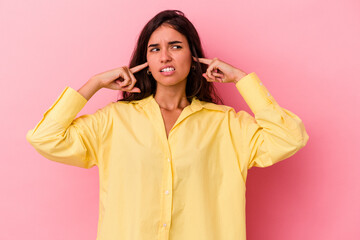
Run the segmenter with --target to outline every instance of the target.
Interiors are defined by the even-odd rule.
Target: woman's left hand
[[[202,58],[198,58],[199,62],[202,63],[209,65],[206,72],[201,75],[206,78],[208,82],[221,82],[223,83],[228,82],[232,82],[236,83],[243,77],[247,75],[247,73],[228,64],[222,61],[217,58],[211,59]],[[196,62],[197,60],[193,55],[193,58]]]

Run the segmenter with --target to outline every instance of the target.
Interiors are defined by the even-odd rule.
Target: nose
[[[161,62],[166,62],[171,60],[171,53],[167,50],[169,49],[164,48],[161,50],[160,57]]]

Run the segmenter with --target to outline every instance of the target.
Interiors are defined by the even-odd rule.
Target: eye
[[[174,45],[173,47],[177,47],[177,49],[181,49],[182,47],[178,45]],[[159,48],[154,48],[150,50],[150,52],[154,52],[152,51]]]

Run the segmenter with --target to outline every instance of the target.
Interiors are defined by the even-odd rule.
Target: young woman
[[[98,240],[142,240],[146,239],[197,240],[233,240],[246,239],[245,214],[245,191],[247,172],[252,166],[265,167],[290,157],[307,144],[309,137],[300,118],[288,110],[281,108],[254,72],[248,73],[216,58],[210,59],[205,58],[197,31],[181,11],[166,10],[159,13],[146,24],[141,33],[129,67],[123,66],[93,76],[77,91],[70,87],[66,87],[55,102],[46,112],[34,129],[28,131],[26,138],[38,152],[50,160],[79,167],[88,168],[98,165],[100,179]],[[232,107],[216,103],[218,97],[213,86],[214,81],[234,84],[249,106],[255,117],[244,111],[235,112]],[[111,103],[91,114],[75,117],[94,94],[102,88],[106,88],[123,91],[123,99]]]

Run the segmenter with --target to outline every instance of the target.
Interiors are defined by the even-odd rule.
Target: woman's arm
[[[92,77],[77,91],[69,87],[64,90],[52,106],[46,111],[41,120],[35,127],[27,132],[26,139],[40,154],[51,160],[67,164],[85,168],[89,168],[98,164],[100,147],[102,141],[105,137],[107,125],[110,116],[107,113],[111,103],[104,108],[99,110],[93,114],[86,114],[75,119],[76,116],[85,105],[90,98],[101,88],[133,92],[140,92],[140,88],[134,87],[136,80],[133,74],[147,67],[148,63],[146,62],[130,69],[126,66],[116,68],[97,74]]]
[[[209,82],[230,82],[235,83],[235,85],[254,114],[255,118],[245,111],[240,111],[236,113],[233,109],[229,112],[229,125],[231,138],[237,152],[241,170],[245,175],[247,170],[253,166],[264,167],[269,166],[294,154],[300,149],[305,146],[309,138],[302,121],[297,115],[281,107],[270,94],[258,77],[254,72],[248,74],[241,70],[217,58],[210,59],[193,57],[194,60],[208,65],[207,71],[203,75]]]
[[[102,88],[100,82],[96,79],[92,78],[88,80],[78,91],[88,102],[89,100],[96,92]]]
[[[100,127],[104,128],[106,124],[104,113],[105,109],[99,109],[96,113],[83,115],[75,119],[77,115],[87,102],[86,98],[90,99],[91,96],[96,92],[97,88],[93,81],[89,81],[80,89],[80,93],[72,88],[66,87],[55,102],[43,115],[43,117],[35,127],[27,132],[26,137],[27,141],[43,156],[50,160],[66,164],[85,168],[89,168],[97,164],[100,145],[102,137]]]
[[[290,111],[279,106],[279,105],[260,80],[256,74],[253,72],[244,77],[238,82],[235,85],[254,114],[255,118],[245,111],[236,112],[231,110],[229,118],[230,120],[230,129],[232,133],[232,140],[238,150],[246,156],[246,159],[240,159],[241,168],[247,170],[253,166],[262,167],[266,167],[289,157],[305,146],[309,138],[302,121],[299,117]]]

